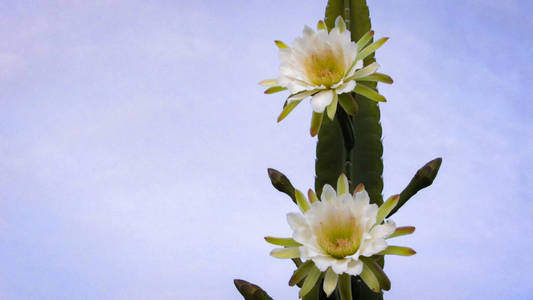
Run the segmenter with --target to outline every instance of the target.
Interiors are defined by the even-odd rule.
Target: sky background
[[[0,1],[0,299],[241,299],[231,281],[237,277],[259,284],[275,299],[296,299],[298,289],[286,285],[294,267],[291,262],[269,257],[272,246],[263,241],[265,235],[286,236],[291,233],[284,215],[297,209],[287,197],[272,188],[265,171],[269,166],[283,171],[299,189],[313,187],[315,140],[308,135],[311,105],[300,105],[282,124],[275,123],[286,94],[264,95],[257,81],[277,76],[278,60],[274,39],[290,42],[301,34],[304,24],[314,25],[324,15],[325,1],[62,1]],[[444,160],[435,184],[416,195],[393,217],[397,224],[417,226],[415,234],[397,239],[395,243],[413,247],[418,253],[412,257],[389,257],[385,269],[392,282],[392,290],[386,293],[385,299],[533,299],[531,250],[533,246],[532,135],[533,37],[533,2],[506,0],[423,1],[369,0],[375,35],[392,37],[376,54],[384,72],[394,77],[395,84],[379,88],[389,101],[381,105],[384,142],[384,195],[399,194],[419,167],[437,156]]]

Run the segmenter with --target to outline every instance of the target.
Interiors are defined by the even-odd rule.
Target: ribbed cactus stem
[[[344,19],[347,28],[351,28],[351,15],[350,4],[350,0],[344,0]]]

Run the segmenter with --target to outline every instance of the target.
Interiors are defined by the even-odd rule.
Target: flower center
[[[352,215],[337,215],[331,214],[325,218],[325,219],[314,226],[314,230],[319,246],[326,252],[333,257],[338,258],[342,258],[354,254],[359,248],[363,232],[363,227],[357,219]]]
[[[344,61],[344,56],[341,50],[335,51],[327,45],[324,49],[310,53],[305,60],[305,68],[306,74],[310,82],[318,86],[325,85],[323,86],[330,87],[343,79],[345,66]]]

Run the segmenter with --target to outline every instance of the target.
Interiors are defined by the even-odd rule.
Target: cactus
[[[328,117],[322,118],[323,114],[314,113],[311,129],[312,136],[318,132],[315,167],[315,193],[320,196],[325,183],[333,186],[344,177],[344,190],[352,192],[361,190],[356,186],[363,184],[370,198],[370,202],[381,206],[383,202],[382,192],[383,188],[383,161],[382,128],[380,122],[380,110],[377,101],[384,101],[356,88],[352,92],[339,95],[338,102],[342,105],[336,106],[328,107]],[[361,272],[359,276],[351,276],[346,273],[339,273],[337,289],[328,297],[321,287],[324,281],[329,284],[328,277],[324,280],[324,273],[308,272],[315,275],[307,277],[305,282],[301,279],[306,276],[302,270],[307,270],[306,264],[314,265],[310,260],[303,262],[294,256],[280,257],[278,258],[291,258],[299,269],[288,284],[300,286],[306,293],[303,300],[345,299],[362,300],[383,300],[383,294],[377,292],[390,289],[390,281],[383,272],[385,250],[372,256],[371,268],[375,277],[369,279],[368,271]],[[369,10],[365,0],[329,0],[325,11],[325,23],[319,23],[320,28],[334,28],[336,20],[340,15],[344,20],[345,26],[351,32],[351,41],[367,40],[372,36]],[[391,207],[384,211],[378,223],[395,212],[420,190],[432,184],[443,160],[438,158],[429,162],[418,171],[401,194],[393,197],[394,205],[389,198],[382,207]],[[275,169],[268,169],[268,174],[274,187],[287,195],[301,208],[308,209],[308,204],[302,202],[303,194],[294,188],[287,177]],[[238,279],[234,284],[246,299],[272,299],[257,286]],[[298,98],[291,106],[286,106],[278,121],[286,116],[302,99]],[[364,67],[371,65],[376,61],[373,53],[364,58]],[[366,82],[366,91],[377,90],[377,82]],[[267,93],[284,90],[284,87],[274,86],[267,89]],[[280,241],[289,240],[299,245],[290,238],[271,242],[278,245],[287,246]],[[266,80],[260,83],[267,86],[275,84],[275,80]],[[396,235],[413,233],[414,227],[406,227],[408,231]],[[280,41],[275,41],[279,48],[288,47]],[[392,83],[391,78],[385,75],[388,79],[382,82]],[[411,255],[416,253],[409,248],[395,247],[412,251]],[[310,202],[315,195],[310,190]],[[276,249],[284,251],[293,249]]]
[[[381,139],[382,135],[382,130],[380,122],[380,111],[378,103],[358,94],[352,93],[358,105],[358,112],[353,116],[346,116],[340,109],[329,125],[322,127],[318,137],[316,156],[316,175],[315,186],[317,190],[326,183],[333,185],[340,173],[344,171],[350,180],[350,191],[354,189],[357,184],[363,183],[370,196],[371,202],[381,205],[383,201],[382,193],[383,187],[382,175],[383,171],[383,147]],[[325,21],[328,28],[333,28],[335,19],[339,16],[343,16],[351,32],[353,41],[358,41],[362,35],[371,30],[371,25],[368,7],[365,0],[329,0],[326,8]],[[420,170],[400,196],[400,204],[389,214],[391,215],[419,190],[431,184],[437,173],[440,166],[441,159],[436,159]],[[372,292],[358,277],[353,277],[352,282],[352,299],[365,300],[383,299],[383,295]],[[374,53],[364,60],[364,66],[368,65],[375,61]],[[322,292],[318,299],[328,299]],[[377,83],[372,83],[371,87],[376,89]],[[343,129],[343,136],[339,135],[339,129]],[[347,169],[339,168],[341,164],[348,167]],[[336,299],[333,294],[329,299]],[[385,262],[381,260],[382,268]]]

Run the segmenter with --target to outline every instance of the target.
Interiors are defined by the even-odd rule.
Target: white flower
[[[387,247],[386,238],[394,232],[396,227],[394,222],[390,221],[382,225],[375,225],[378,209],[378,205],[369,203],[369,197],[366,191],[360,191],[353,198],[349,193],[337,195],[330,185],[326,185],[322,194],[321,201],[312,203],[310,209],[302,215],[298,213],[291,213],[287,215],[288,222],[293,231],[293,239],[302,245],[300,249],[300,258],[304,260],[311,259],[320,271],[325,272],[330,266],[336,274],[347,273],[351,275],[360,275],[363,265],[359,259],[360,255],[369,257],[382,251]]]
[[[277,121],[281,121],[300,102],[305,98],[312,96],[311,103],[316,118],[321,118],[327,107],[328,116],[333,119],[339,102],[344,109],[350,114],[355,114],[353,99],[349,96],[338,98],[339,94],[355,92],[377,101],[385,101],[384,97],[371,88],[359,83],[359,81],[379,81],[392,83],[392,79],[385,74],[375,73],[380,66],[375,62],[363,68],[363,59],[370,55],[385,42],[386,38],[380,40],[365,47],[372,40],[373,32],[366,33],[357,43],[351,41],[351,33],[340,16],[336,20],[334,28],[329,33],[323,21],[319,22],[316,32],[306,25],[302,37],[295,38],[292,48],[280,41],[275,41],[279,48],[280,66],[280,76],[276,79],[262,81],[260,84],[271,87],[264,92],[272,93],[288,89],[291,94],[287,100],[287,105]],[[318,132],[320,122],[317,121],[318,127],[312,135]]]
[[[393,221],[382,221],[397,204],[399,195],[389,198],[380,208],[375,204],[371,204],[368,194],[361,184],[356,188],[353,195],[349,195],[348,182],[345,176],[341,175],[338,182],[336,191],[329,185],[325,184],[319,202],[313,192],[309,191],[310,204],[300,192],[296,190],[297,202],[303,213],[288,213],[287,218],[288,222],[293,231],[292,239],[287,239],[284,244],[278,240],[275,244],[287,246],[284,248],[274,249],[271,255],[281,258],[293,258],[298,257],[305,261],[309,270],[308,277],[314,278],[309,274],[319,274],[326,271],[324,290],[329,296],[337,286],[338,276],[343,274],[359,276],[374,290],[388,289],[385,285],[380,287],[378,278],[389,281],[371,256],[388,254],[411,255],[415,253],[412,249],[393,246],[389,248],[386,239],[395,235],[412,233],[415,228],[408,227],[409,232],[405,233],[406,227],[397,229]],[[272,243],[274,238],[266,238]],[[375,278],[373,283],[370,274]],[[303,293],[309,292],[302,288]]]

